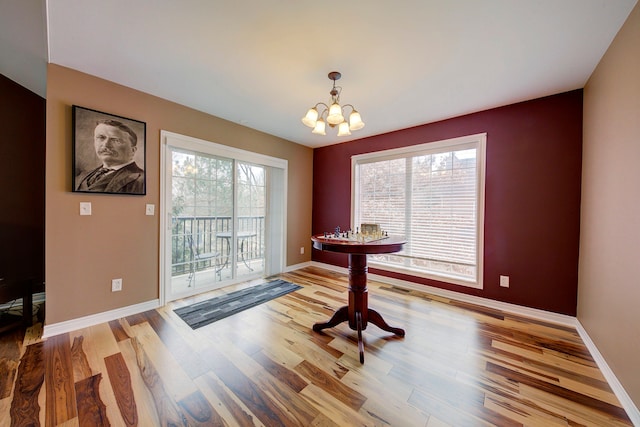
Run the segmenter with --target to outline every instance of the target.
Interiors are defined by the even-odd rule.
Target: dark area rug
[[[283,280],[275,280],[263,284],[236,291],[207,300],[188,306],[176,309],[173,311],[193,329],[196,329],[263,303],[302,288],[302,287]]]

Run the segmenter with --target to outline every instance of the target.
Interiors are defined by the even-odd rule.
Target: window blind
[[[377,223],[390,234],[406,236],[408,242],[403,251],[398,253],[372,256],[372,262],[462,281],[477,285],[480,236],[479,206],[484,154],[477,142],[461,144],[457,139],[455,144],[435,144],[425,144],[412,151],[361,156],[354,161],[354,195],[354,224]]]

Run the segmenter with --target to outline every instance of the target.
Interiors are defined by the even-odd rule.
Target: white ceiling
[[[583,87],[637,0],[403,0],[360,0],[315,2],[300,0],[192,0],[170,1],[146,0],[0,0],[0,72],[42,95],[47,75],[36,69],[48,61],[113,81],[312,148],[382,133]],[[316,102],[328,102],[331,83],[326,74],[334,70],[341,71],[342,102],[355,105],[367,126],[346,138],[337,138],[335,130],[329,130],[326,137],[314,135],[299,120]],[[16,67],[33,68],[28,73]]]

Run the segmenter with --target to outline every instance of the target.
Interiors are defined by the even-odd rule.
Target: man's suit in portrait
[[[144,171],[134,162],[116,171],[105,171],[102,166],[97,168],[83,176],[79,177],[80,183],[77,188],[78,191],[90,191],[110,193],[121,193],[144,194]]]

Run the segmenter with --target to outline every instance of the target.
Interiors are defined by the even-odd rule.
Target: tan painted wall
[[[311,207],[313,152],[310,148],[247,128],[183,106],[98,78],[66,68],[49,64],[47,85],[46,210],[45,276],[47,301],[46,324],[52,324],[159,298],[159,215],[145,216],[145,205],[152,202],[159,210],[160,196],[159,142],[161,129],[288,160],[287,266],[310,261]],[[147,196],[103,195],[72,193],[72,133],[71,108],[73,104],[147,122]],[[79,202],[92,202],[93,216],[79,216]],[[123,292],[111,293],[111,279],[123,277]],[[300,255],[300,246],[305,246],[305,255]]]
[[[640,3],[638,3],[589,80],[584,91],[584,122],[581,237],[578,294],[578,318],[637,407],[640,407],[640,163]]]

